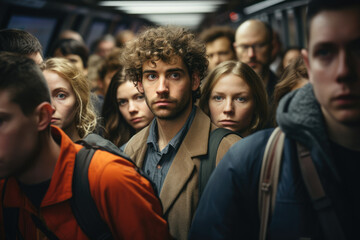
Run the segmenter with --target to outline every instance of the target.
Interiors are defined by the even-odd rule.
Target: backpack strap
[[[217,151],[220,144],[220,143],[224,137],[230,134],[234,134],[239,135],[239,134],[230,130],[223,128],[218,128],[213,131],[210,134],[208,145],[208,156],[201,160],[200,166],[199,179],[199,198],[200,198],[210,177],[210,176],[216,165],[216,161]]]
[[[73,178],[73,196],[70,200],[72,210],[77,222],[83,231],[90,239],[97,240],[113,239],[111,232],[109,228],[105,222],[101,218],[96,205],[91,195],[88,177],[88,169],[92,158],[95,152],[96,151],[92,148],[83,147],[77,154],[76,157]]]
[[[333,239],[342,240],[346,239],[343,231],[339,221],[333,208],[331,200],[327,197],[322,185],[318,174],[315,166],[311,158],[310,152],[304,146],[297,142],[297,149],[298,157],[300,168],[305,185],[310,196],[314,207],[316,211],[325,236],[327,240]]]
[[[259,240],[265,240],[266,238],[267,229],[270,212],[273,214],[275,206],[276,195],[279,175],[281,163],[284,141],[285,135],[278,126],[272,133],[266,145],[261,168],[258,193],[259,197],[258,204],[260,219],[260,225]]]

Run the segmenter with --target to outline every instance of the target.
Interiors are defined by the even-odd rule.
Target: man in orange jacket
[[[12,227],[16,229],[17,239],[50,239],[49,232],[59,239],[88,239],[78,224],[71,209],[69,200],[72,196],[72,183],[75,159],[77,152],[83,147],[72,142],[61,129],[50,125],[53,109],[50,103],[49,91],[43,76],[40,70],[33,60],[10,53],[0,53],[0,180],[0,225],[0,239],[5,239],[5,232],[9,230],[3,226],[11,221],[3,216],[6,208],[18,208],[17,220]],[[98,209],[101,218],[109,228],[114,239],[169,239],[168,225],[162,217],[162,207],[149,182],[136,171],[132,163],[120,157],[98,149],[95,153],[89,166],[88,175],[91,195]],[[34,217],[39,220],[46,230],[40,230],[34,222]]]

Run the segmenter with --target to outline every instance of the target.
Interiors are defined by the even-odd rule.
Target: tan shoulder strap
[[[302,176],[304,181],[304,183],[312,201],[313,206],[317,213],[324,235],[326,240],[345,240],[346,238],[341,225],[335,211],[331,200],[326,194],[315,166],[310,154],[309,150],[301,144],[297,142],[298,159]]]
[[[272,215],[274,210],[280,168],[283,149],[285,135],[278,126],[273,132],[270,137],[267,143],[264,154],[263,159],[260,176],[258,193],[259,195],[258,201],[259,207],[260,223],[260,227],[259,240],[266,240],[266,235],[269,216],[270,208]]]

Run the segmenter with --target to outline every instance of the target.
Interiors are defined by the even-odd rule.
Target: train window
[[[91,49],[94,42],[95,41],[105,34],[105,31],[107,26],[106,22],[102,21],[93,21],[93,22],[89,28],[88,33],[86,38],[86,42],[87,46]]]
[[[24,30],[29,32],[38,38],[40,42],[42,45],[44,53],[45,53],[48,47],[49,43],[57,22],[57,18],[39,17],[30,16],[22,15],[12,15],[8,23],[7,28],[14,28]]]

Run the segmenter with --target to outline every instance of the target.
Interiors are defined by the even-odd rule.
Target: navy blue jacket
[[[325,125],[320,108],[313,93],[312,86],[309,84],[304,87],[285,96],[279,105],[277,112],[277,119],[280,127],[286,134],[274,214],[270,220],[268,229],[269,239],[297,239],[301,238],[316,239],[322,239],[322,231],[317,216],[303,182],[298,164],[295,140],[301,143],[309,149],[326,193],[332,201],[336,212],[341,222],[347,217],[344,208],[346,203],[342,193],[341,180],[335,167],[330,148],[330,143],[325,129]],[[201,198],[190,232],[189,239],[258,239],[259,235],[260,221],[258,207],[258,188],[261,165],[266,144],[273,129],[268,129],[256,133],[234,144],[221,161],[213,173]]]

